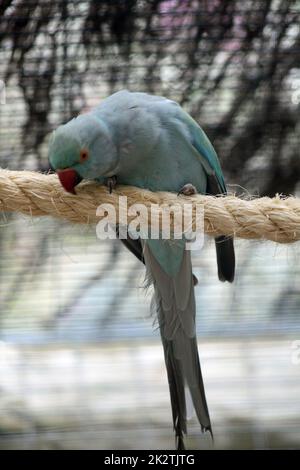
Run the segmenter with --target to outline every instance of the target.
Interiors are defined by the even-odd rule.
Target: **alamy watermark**
[[[185,246],[187,250],[198,250],[202,248],[204,243],[204,209],[203,204],[188,203],[182,204],[165,205],[151,204],[149,210],[147,206],[141,203],[135,203],[128,207],[128,201],[126,196],[119,196],[118,210],[113,204],[107,203],[99,205],[96,212],[97,217],[101,218],[96,227],[96,233],[98,238],[102,240],[119,238],[126,239],[129,235],[131,239],[174,240],[174,241],[184,239],[186,243]],[[118,225],[118,236],[115,230]]]
[[[5,105],[6,103],[6,89],[5,84],[3,80],[0,80],[0,105]]]

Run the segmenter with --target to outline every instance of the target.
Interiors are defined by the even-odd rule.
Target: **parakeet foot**
[[[109,190],[110,195],[111,194],[114,188],[115,190],[117,183],[117,178],[114,174],[114,176],[106,178],[105,183],[105,184]]]
[[[183,194],[181,195],[189,196],[197,194],[197,189],[192,184],[188,183],[182,187],[178,193],[178,195]]]

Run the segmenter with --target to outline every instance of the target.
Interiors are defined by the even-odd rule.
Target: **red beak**
[[[82,179],[80,176],[74,169],[70,168],[67,168],[62,170],[57,170],[57,174],[59,178],[60,182],[65,190],[70,193],[75,194],[76,194],[74,187],[79,184]]]

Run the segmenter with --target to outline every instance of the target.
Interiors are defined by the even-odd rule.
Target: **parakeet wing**
[[[215,175],[219,188],[219,193],[226,193],[226,187],[223,175],[219,161],[218,157],[212,145],[207,136],[200,126],[195,122],[193,118],[180,108],[180,116],[187,126],[189,130],[192,139],[191,143],[196,150],[198,155],[197,155],[206,171],[209,176]]]

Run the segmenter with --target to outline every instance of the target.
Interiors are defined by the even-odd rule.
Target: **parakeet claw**
[[[108,189],[110,194],[112,193],[113,189],[115,189],[117,184],[117,178],[114,174],[114,176],[106,178],[105,183]]]
[[[178,193],[178,195],[183,194],[181,195],[189,196],[197,194],[197,189],[192,184],[188,183],[182,187]]]

